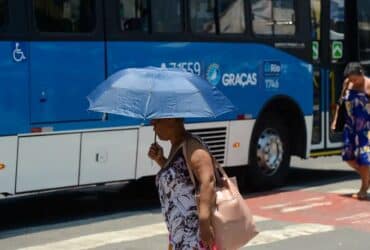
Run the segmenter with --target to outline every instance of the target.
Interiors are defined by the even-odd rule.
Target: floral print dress
[[[358,164],[366,166],[370,166],[370,110],[369,97],[365,93],[354,90],[347,90],[347,95],[343,98],[345,103],[346,109],[346,116],[344,128],[343,133],[344,144],[342,154],[343,161],[356,160]]]
[[[170,234],[170,242],[172,245],[174,250],[184,250],[203,249],[201,246],[199,234],[199,223],[197,207],[195,195],[195,188],[191,180],[183,153],[182,146],[169,161],[165,167],[160,170],[156,177],[156,182],[158,189],[162,210],[168,230]]]

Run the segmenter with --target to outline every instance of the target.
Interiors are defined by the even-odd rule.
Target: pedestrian
[[[344,101],[346,109],[345,116],[345,122],[343,130],[343,142],[342,159],[360,175],[361,179],[361,185],[360,189],[357,193],[352,195],[352,197],[362,200],[367,199],[367,192],[369,187],[370,149],[370,105],[369,101],[370,91],[370,79],[365,76],[364,71],[359,62],[351,62],[346,67],[344,71],[345,80],[343,85],[342,94],[339,102]],[[331,128],[335,129],[337,113]]]
[[[184,120],[180,118],[165,118],[151,120],[155,132],[161,140],[170,141],[171,147],[168,158],[164,156],[163,149],[158,143],[153,143],[149,149],[148,156],[158,164],[161,168],[156,177],[156,182],[158,189],[162,210],[169,233],[169,249],[179,250],[208,249],[216,249],[214,245],[214,234],[211,222],[211,214],[213,205],[215,202],[215,185],[216,181],[212,157],[203,142],[199,139],[195,137],[185,130],[184,124]],[[195,197],[196,189],[190,177],[186,160],[187,158],[190,166],[196,178],[197,187],[199,194],[199,198]],[[185,141],[187,150],[183,151]],[[197,207],[197,199],[199,199],[199,207]]]

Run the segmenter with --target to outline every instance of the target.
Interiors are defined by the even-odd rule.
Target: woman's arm
[[[199,209],[198,207],[199,214],[200,232],[202,241],[209,246],[212,246],[213,242],[213,231],[211,221],[212,210],[215,203],[215,180],[214,171],[213,160],[206,149],[198,141],[191,139],[187,145],[188,152],[188,156],[190,166],[198,182],[199,188]]]
[[[343,98],[345,96],[346,92],[346,91],[349,87],[349,83],[350,83],[348,78],[347,78],[343,81],[342,88],[340,98]]]
[[[349,81],[350,80],[346,79],[343,81],[341,93],[339,98],[336,104],[336,106],[333,118],[331,125],[331,129],[334,130],[336,129],[336,125],[338,117],[338,116],[340,105],[341,100],[344,96],[349,85]]]
[[[338,115],[340,106],[337,102],[336,107],[333,118],[331,125],[331,130],[333,130],[333,132],[336,128],[336,124],[338,119]]]

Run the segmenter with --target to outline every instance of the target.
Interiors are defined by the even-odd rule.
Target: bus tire
[[[288,130],[281,119],[275,115],[265,115],[258,123],[253,133],[252,138],[249,155],[249,164],[246,169],[245,178],[245,184],[253,189],[260,190],[271,188],[283,185],[288,175],[290,167],[290,158],[291,160]]]

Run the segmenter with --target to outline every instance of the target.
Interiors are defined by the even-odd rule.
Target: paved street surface
[[[150,182],[123,186],[101,187],[92,189],[69,192],[64,191],[56,193],[0,200],[0,249],[45,250],[88,249],[105,250],[122,249],[127,250],[142,249],[165,250],[167,246],[167,233],[156,197],[155,187]],[[283,188],[261,193],[244,192],[246,201],[253,212],[260,234],[242,249],[260,250],[265,249],[283,250],[292,249],[297,250],[320,249],[368,250],[370,246],[370,201],[357,201],[349,196],[356,191],[359,184],[358,177],[342,163],[338,156],[301,161],[294,158],[292,165],[294,166],[289,183]]]

